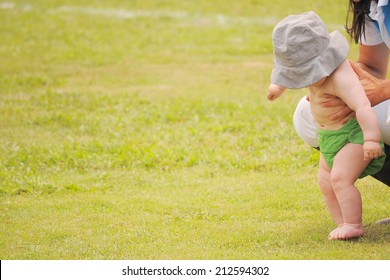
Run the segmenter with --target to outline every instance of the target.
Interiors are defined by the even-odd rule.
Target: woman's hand
[[[353,61],[349,61],[353,69],[358,76],[361,83],[370,102],[372,106],[374,106],[382,102],[384,98],[381,93],[383,92],[382,89],[384,80],[377,78],[368,72],[363,69],[359,64]],[[326,100],[323,104],[323,106],[328,107],[339,106],[346,105],[337,112],[333,114],[329,117],[330,120],[334,120],[341,119],[341,124],[346,123],[350,118],[355,116],[355,112],[350,109],[341,99],[332,95],[325,95]]]
[[[355,72],[358,76],[361,83],[362,84],[367,96],[370,101],[372,106],[374,106],[382,102],[383,100],[382,96],[381,95],[381,90],[380,90],[382,86],[383,80],[375,77],[368,72],[363,69],[358,63],[351,61],[350,60],[350,64]]]
[[[343,108],[338,111],[337,112],[330,115],[329,118],[331,120],[341,120],[340,122],[341,124],[345,124],[350,118],[355,116],[355,112],[348,107],[344,102],[343,100],[333,95],[329,94],[325,94],[323,97],[327,99],[321,104],[325,107],[343,106]]]

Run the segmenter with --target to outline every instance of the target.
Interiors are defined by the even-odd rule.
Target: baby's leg
[[[331,183],[336,196],[339,203],[343,218],[343,226],[331,232],[329,239],[343,239],[341,240],[356,238],[364,235],[364,230],[362,224],[362,203],[360,193],[358,189],[354,185],[355,182],[366,167],[369,162],[363,160],[363,150],[362,145],[354,144],[349,143],[341,149],[335,157],[333,166],[331,172]]]
[[[328,166],[322,154],[320,154],[320,159],[318,177],[318,183],[328,210],[336,224],[339,226],[342,226],[344,222],[341,210],[335,194],[331,184],[330,168]]]

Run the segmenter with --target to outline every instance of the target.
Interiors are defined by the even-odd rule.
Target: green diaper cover
[[[352,118],[339,130],[324,130],[318,129],[318,138],[320,150],[325,160],[330,168],[332,168],[334,158],[338,151],[342,148],[348,143],[361,144],[362,146],[364,142],[363,133],[356,119]],[[372,160],[360,176],[359,178],[362,178],[368,175],[373,175],[381,170],[385,161],[386,155],[384,152],[384,144],[381,140],[382,153],[381,157]]]

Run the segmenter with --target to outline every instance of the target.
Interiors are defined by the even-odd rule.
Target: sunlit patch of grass
[[[304,144],[294,132],[291,118],[296,104],[306,91],[290,92],[279,102],[270,104],[264,96],[272,66],[271,32],[274,24],[285,15],[311,9],[320,13],[331,27],[343,26],[346,6],[335,0],[324,2],[308,1],[292,2],[238,1],[192,1],[128,1],[116,0],[102,3],[95,1],[34,1],[27,3],[15,1],[5,8],[0,8],[0,116],[0,257],[4,259],[388,259],[388,228],[375,225],[375,221],[387,216],[387,188],[369,178],[359,181],[364,203],[364,219],[367,235],[357,242],[329,242],[325,239],[334,226],[326,210],[316,183],[318,152]],[[356,47],[351,46],[351,58],[356,54]]]

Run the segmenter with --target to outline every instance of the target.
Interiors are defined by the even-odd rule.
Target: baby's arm
[[[281,96],[286,89],[285,87],[278,85],[274,84],[270,84],[270,87],[269,85],[267,96],[270,101],[272,101],[276,99]]]
[[[382,152],[381,145],[380,147],[381,136],[376,115],[372,107],[357,76],[347,61],[345,62],[335,70],[333,77],[333,83],[336,95],[338,95],[350,108],[356,112],[356,118],[363,131],[364,139],[364,143],[363,147],[364,151],[364,160],[370,160],[381,156]]]

